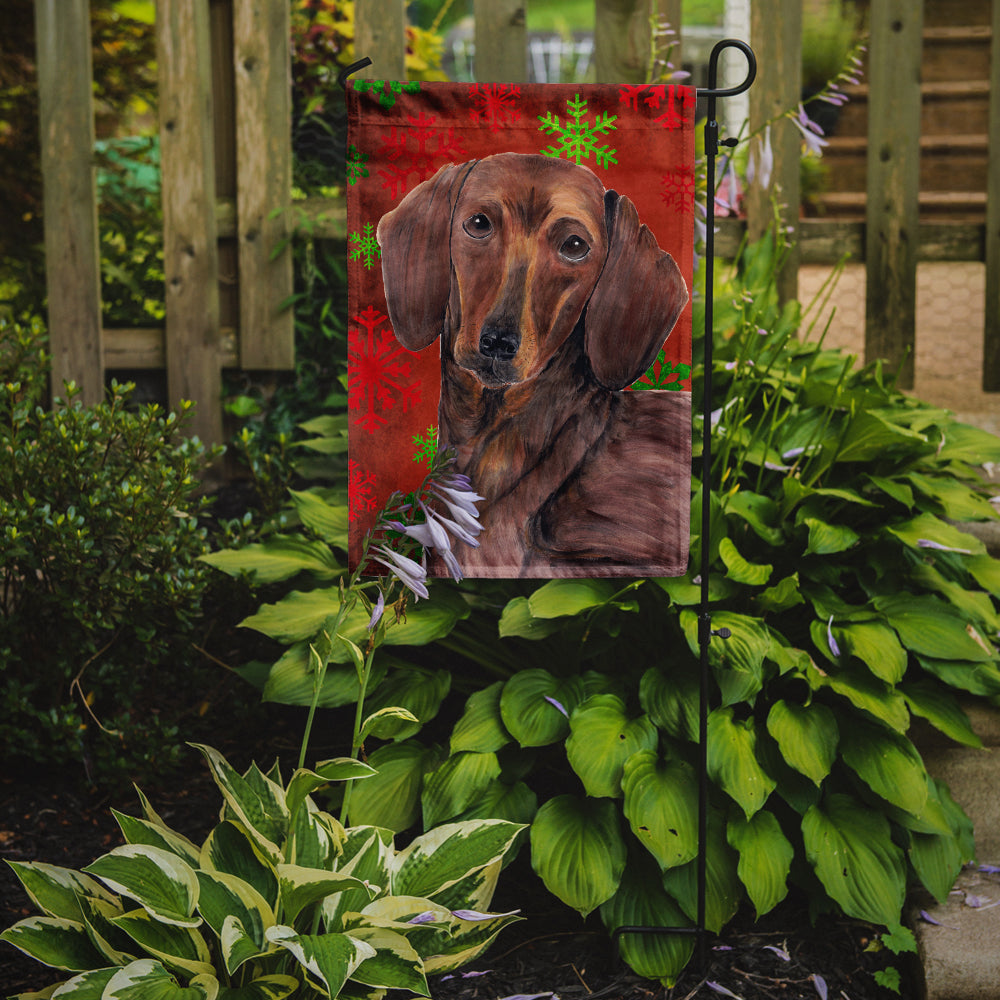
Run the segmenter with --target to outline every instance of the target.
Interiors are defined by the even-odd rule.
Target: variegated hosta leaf
[[[347,831],[337,869],[341,874],[353,876],[365,884],[366,888],[347,889],[324,899],[321,906],[326,930],[341,930],[343,914],[362,910],[371,901],[371,892],[385,892],[389,886],[392,851],[391,832],[372,827],[353,827]]]
[[[140,957],[139,950],[133,941],[112,922],[124,912],[120,902],[110,903],[103,899],[87,896],[81,898],[84,921],[93,944],[105,957],[105,964],[123,966]]]
[[[370,890],[361,879],[336,871],[327,871],[280,863],[277,868],[279,879],[282,909],[285,918],[293,922],[304,908],[333,894],[349,889],[360,889],[369,893],[369,899],[374,895],[374,890]]]
[[[101,1000],[106,986],[119,970],[120,967],[110,967],[88,971],[73,977],[60,985],[53,991],[51,987],[43,993],[19,994],[20,998],[34,997],[35,998],[50,997],[56,1000]]]
[[[250,836],[243,825],[232,821],[224,821],[216,826],[206,840],[201,849],[200,868],[205,871],[217,871],[234,876],[251,885],[273,908],[277,905],[278,891],[277,875],[273,866]]]
[[[920,755],[907,737],[856,718],[852,722],[849,739],[843,741],[841,751],[844,761],[877,794],[906,812],[917,815],[923,811],[928,795],[927,774]]]
[[[602,920],[609,933],[620,927],[690,927],[692,923],[674,900],[664,891],[654,862],[637,856],[630,859],[618,890],[599,908]],[[695,936],[689,934],[626,934],[619,936],[619,952],[632,970],[642,976],[659,981],[671,987],[692,956]]]
[[[738,722],[733,717],[733,707],[714,709],[708,719],[707,767],[710,778],[733,798],[741,807],[748,818],[761,808],[777,784],[760,766],[756,754],[756,735],[753,718]]]
[[[174,976],[158,962],[150,959],[141,959],[118,971],[109,981],[102,996],[102,1000],[216,1000],[219,993],[219,984],[213,975],[200,975],[191,980],[187,987],[180,986]]]
[[[661,761],[654,751],[646,750],[635,754],[626,761],[623,774],[624,812],[636,837],[657,861],[662,870],[686,863],[696,856],[698,851],[697,782],[691,766],[678,760]]]
[[[510,848],[522,826],[501,820],[484,820],[447,824],[429,831],[416,838],[394,858],[391,879],[391,891],[395,894],[422,896],[432,898],[465,877],[500,860]]]
[[[830,772],[835,758],[839,737],[839,731],[833,712],[826,706],[815,701],[806,706],[777,699],[769,712],[766,725],[769,733],[778,743],[783,758],[792,767],[809,778],[818,786]]]
[[[505,683],[500,700],[501,716],[504,726],[523,747],[548,745],[564,738],[569,730],[569,716],[585,695],[582,680],[578,677],[561,679],[542,669],[529,669],[518,672]]]
[[[455,725],[451,736],[450,749],[452,754],[462,751],[495,752],[510,742],[511,738],[503,724],[500,708],[500,697],[503,687],[503,681],[498,681],[473,694],[468,699],[462,716]]]
[[[795,850],[783,833],[775,816],[766,810],[760,810],[750,820],[737,816],[729,822],[727,830],[728,843],[740,853],[737,872],[759,917],[768,912],[788,894],[787,879]]]
[[[317,809],[311,799],[307,799],[303,807],[298,809],[294,816],[288,842],[285,846],[286,861],[309,868],[330,869],[336,867],[336,860],[341,850],[345,834],[342,825],[332,816]]]
[[[247,984],[237,987],[223,987],[219,994],[217,1000],[284,1000],[292,995],[300,986],[300,981],[292,976],[277,974],[273,974],[260,977]]]
[[[450,932],[439,932],[439,939],[424,957],[424,969],[427,974],[440,974],[458,969],[479,957],[490,945],[502,929],[512,923],[522,919],[516,911],[502,914],[478,914],[475,919],[466,919],[462,916],[469,911],[457,910],[452,912],[454,920]],[[419,941],[414,941],[415,946],[419,947]]]
[[[38,862],[8,861],[9,865],[32,901],[45,915],[79,921],[83,916],[79,900],[81,896],[89,896],[113,903],[117,900],[96,879],[75,870]]]
[[[905,866],[901,849],[893,843],[888,820],[879,812],[867,807],[846,794],[832,794],[823,802],[810,808],[803,819],[802,828],[806,855],[827,892],[849,916],[883,925],[893,925],[899,922],[905,891]]]
[[[473,872],[434,895],[435,901],[453,911],[464,908],[486,911],[490,907],[498,882],[500,873],[507,858],[505,856],[488,865]],[[523,828],[515,840],[524,832]]]
[[[281,854],[279,846],[286,835],[289,817],[283,788],[253,768],[243,777],[231,767],[222,755],[212,748],[204,745],[193,744],[206,757],[216,783],[229,809],[246,828],[269,860],[276,864]]]
[[[479,799],[489,785],[499,777],[501,769],[495,753],[489,752],[461,752],[450,756],[434,771],[426,775],[421,799],[424,826],[430,828],[447,820],[451,820]]]
[[[198,871],[200,894],[198,908],[207,923],[221,940],[227,920],[237,920],[242,937],[249,938],[256,954],[266,950],[264,931],[276,922],[273,910],[264,898],[248,883],[226,873]],[[230,964],[233,948],[226,949],[227,970],[231,975],[248,956],[245,947],[240,943],[240,958],[235,964]],[[240,939],[240,934],[235,934],[235,929],[230,929],[229,936],[231,940]]]
[[[298,935],[290,926],[276,925],[266,932],[269,941],[289,951],[312,980],[320,984],[332,998],[337,996],[347,980],[364,961],[375,956],[375,949],[365,942],[342,933],[331,933],[319,935]]]
[[[530,834],[532,866],[552,893],[585,916],[613,895],[618,888],[626,863],[626,848],[620,829],[616,804],[606,799],[581,799],[568,794],[551,798],[541,806],[532,825]]]
[[[622,793],[621,788],[623,767],[627,759],[637,751],[654,749],[658,741],[658,731],[648,715],[629,720],[625,710],[625,703],[616,695],[592,695],[572,712],[570,723],[571,734],[566,742],[566,753],[570,765],[581,780],[587,794],[596,797],[619,798]]]
[[[289,813],[294,815],[307,797],[320,788],[333,781],[351,780],[372,777],[377,773],[373,767],[353,758],[336,758],[319,763],[313,770],[303,768],[297,769],[289,782],[285,795],[286,806]]]
[[[379,720],[377,734],[379,738],[400,741],[414,736],[423,725],[435,717],[451,686],[451,674],[447,671],[408,667],[402,667],[391,672],[383,682],[377,686],[366,700],[366,707],[372,712],[388,709],[405,709],[412,718],[383,716]],[[397,631],[395,627],[387,633],[390,637]]]
[[[360,926],[350,932],[352,938],[363,941],[375,949],[375,955],[363,961],[351,975],[352,980],[369,986],[390,989],[404,989],[421,996],[430,996],[421,957],[403,935],[389,929],[369,926]]]
[[[35,916],[20,921],[0,933],[0,940],[9,943],[38,961],[53,968],[76,972],[105,966],[105,960],[95,949],[82,923],[64,918]]]
[[[182,835],[164,826],[150,821],[129,816],[113,809],[111,810],[127,842],[131,844],[142,844],[159,848],[173,853],[193,867],[197,866],[200,852],[198,847]]]
[[[143,844],[126,844],[113,850],[86,867],[85,871],[98,877],[112,890],[138,902],[151,916],[164,923],[185,927],[196,927],[201,921],[195,913],[199,891],[198,880],[192,867],[172,852]]]
[[[114,918],[111,922],[123,931],[148,953],[159,959],[168,967],[179,969],[190,975],[209,974],[213,972],[210,952],[202,935],[194,929],[160,922],[149,915],[145,910],[138,909]]]

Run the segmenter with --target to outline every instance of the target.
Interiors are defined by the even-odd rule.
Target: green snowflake
[[[384,109],[390,109],[394,106],[397,96],[401,93],[407,93],[412,94],[419,93],[420,87],[419,81],[415,81],[402,83],[398,81],[366,80],[354,81],[354,89],[360,93],[369,92],[378,97],[379,103]]]
[[[677,391],[681,390],[683,381],[691,375],[691,365],[682,363],[671,363],[665,361],[665,353],[662,349],[658,354],[656,360],[640,381],[635,382],[631,388],[638,390],[651,389],[672,390]]]
[[[366,164],[369,159],[369,155],[361,152],[355,145],[349,144],[347,153],[346,162],[347,179],[349,184],[352,185],[362,178],[369,177],[369,171]]]
[[[618,115],[611,116],[606,112],[597,115],[592,125],[583,119],[588,113],[586,98],[582,102],[577,94],[574,100],[567,99],[567,120],[562,124],[559,116],[548,113],[537,118],[541,123],[538,129],[548,135],[559,136],[560,144],[547,147],[541,151],[545,156],[560,157],[564,154],[568,160],[574,160],[577,164],[593,155],[598,164],[607,169],[610,164],[618,164],[615,155],[617,151],[607,145],[601,146],[597,144],[598,139],[617,129],[614,123]]]
[[[430,467],[437,452],[438,444],[438,427],[431,426],[427,428],[424,436],[418,435],[412,435],[413,445],[418,449],[413,456],[413,462],[425,462]]]
[[[354,245],[349,254],[350,260],[355,261],[363,259],[364,265],[368,270],[374,266],[375,261],[381,257],[380,249],[373,231],[373,225],[369,223],[364,226],[364,236],[354,232],[348,235],[349,243]]]

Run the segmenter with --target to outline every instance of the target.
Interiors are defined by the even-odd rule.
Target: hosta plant
[[[10,863],[40,913],[6,929],[0,938],[67,976],[61,984],[35,996],[85,1000],[280,1000],[285,997],[380,998],[391,988],[429,997],[427,975],[453,969],[476,957],[517,914],[488,912],[500,867],[522,827],[500,820],[446,824],[397,850],[391,831],[373,826],[345,827],[317,806],[311,795],[330,782],[369,779],[374,770],[353,758],[340,758],[297,770],[286,784],[275,767],[266,773],[254,765],[241,775],[216,750],[201,746],[224,802],[220,820],[200,846],[167,826],[141,794],[142,819],[115,813],[126,841],[79,872],[42,863]]]

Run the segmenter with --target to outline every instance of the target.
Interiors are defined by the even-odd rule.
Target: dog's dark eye
[[[476,239],[483,239],[491,234],[493,230],[492,224],[487,216],[482,213],[477,213],[463,222],[463,229],[467,234]]]
[[[572,235],[565,240],[560,247],[559,252],[562,257],[571,261],[578,261],[584,259],[589,253],[591,248],[582,238],[576,235]]]

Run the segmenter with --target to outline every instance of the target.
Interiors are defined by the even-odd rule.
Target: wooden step
[[[992,32],[990,25],[942,26],[925,28],[923,35],[923,51],[921,67],[921,78],[926,83],[961,80],[988,80],[990,73],[990,51]]]
[[[960,19],[961,23],[967,25],[987,25],[991,23],[991,0],[924,0],[924,28],[952,25]]]
[[[921,219],[933,220],[942,219],[981,223],[985,217],[986,201],[986,192],[919,192],[919,210]],[[867,197],[863,191],[848,192],[830,192],[817,196],[816,201],[826,217],[863,220],[866,215]]]

